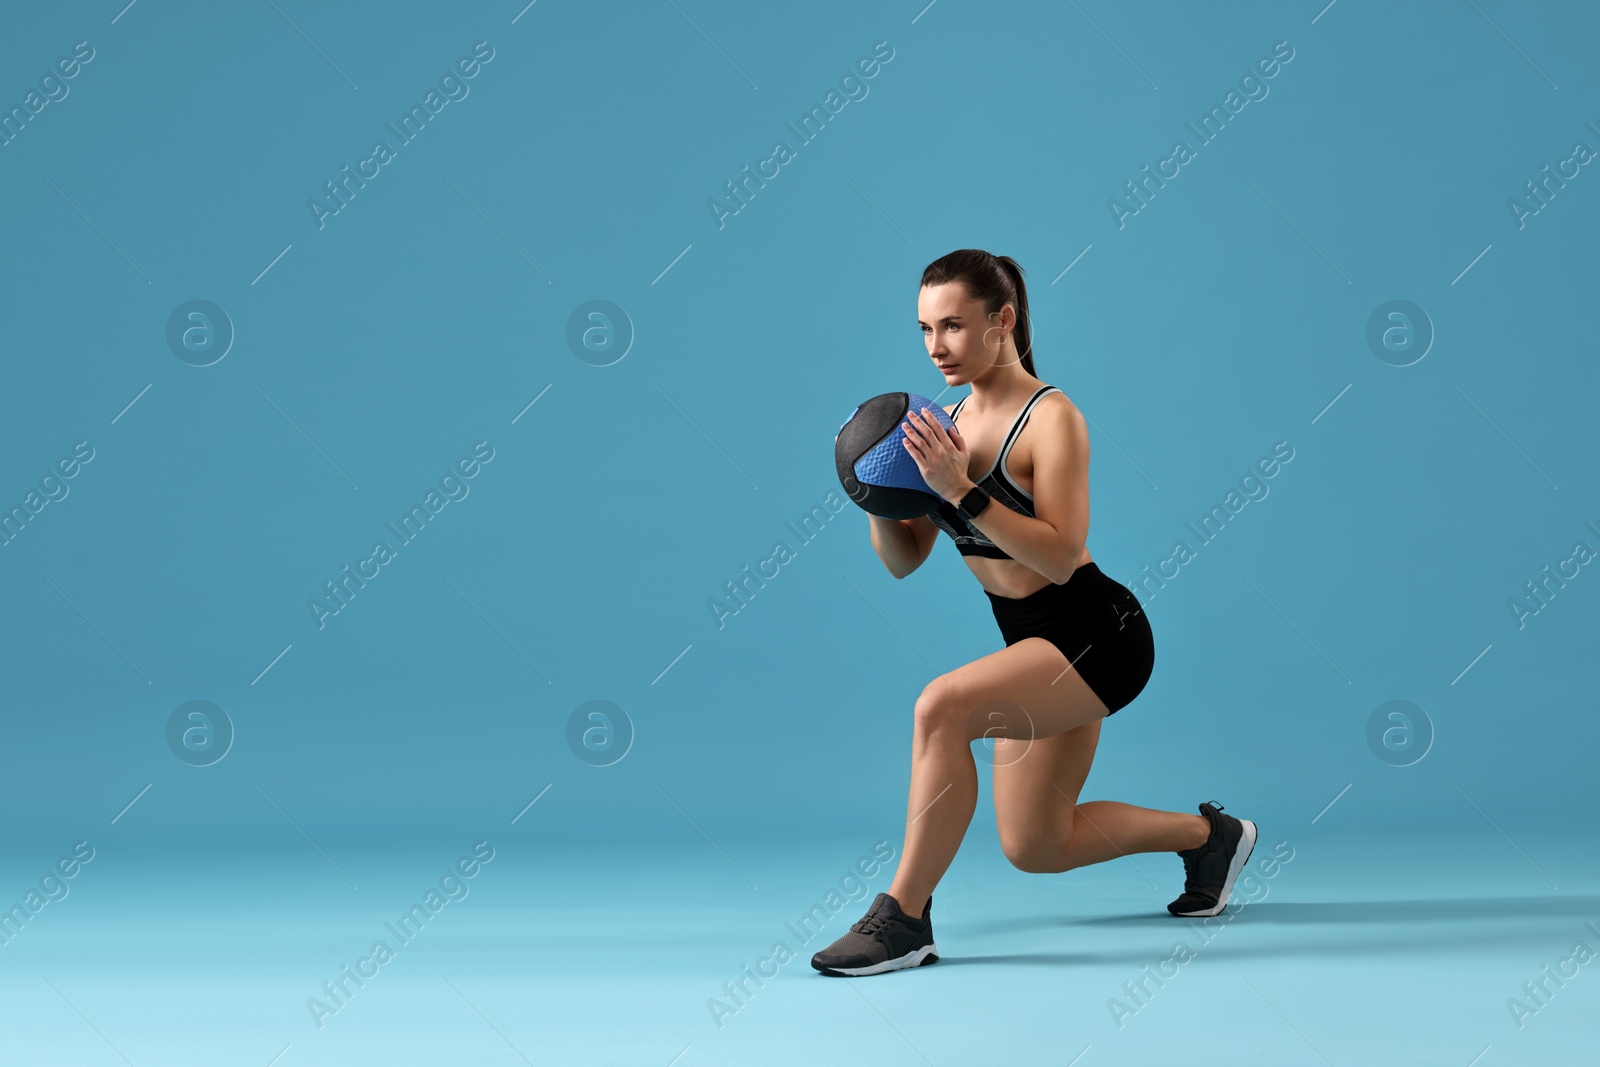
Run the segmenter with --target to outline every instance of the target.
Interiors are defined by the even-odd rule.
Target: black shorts
[[[1132,701],[1143,689],[1152,673],[1154,661],[1153,633],[1136,595],[1119,582],[1107,576],[1092,561],[1079,566],[1067,583],[1049,585],[1021,599],[998,596],[986,590],[1001,633],[1007,647],[1027,637],[1042,637],[1056,646],[1113,714]]]

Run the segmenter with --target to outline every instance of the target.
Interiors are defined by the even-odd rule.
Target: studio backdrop
[[[1158,650],[1149,688],[1106,725],[1085,794],[1186,812],[1214,795],[1297,855],[1273,886],[1279,902],[1475,895],[1546,902],[1541,926],[1488,937],[1499,957],[1393,1037],[1518,1063],[1578,1031],[1582,978],[1521,1024],[1506,1002],[1600,917],[1575,841],[1594,842],[1596,555],[1594,252],[1600,204],[1596,13],[1583,3],[814,3],[780,8],[706,0],[451,5],[108,2],[16,8],[0,33],[0,595],[0,759],[0,1025],[19,1062],[152,1063],[833,1062],[800,1036],[839,1024],[883,1062],[990,1062],[995,1020],[1023,984],[1066,1030],[1014,1020],[1017,1062],[1162,1062],[1210,1001],[1199,980],[1120,1026],[1107,998],[1169,948],[1170,930],[1095,929],[1112,956],[1029,970],[948,968],[947,1011],[864,981],[883,1018],[805,966],[890,880],[905,831],[913,704],[926,684],[1003,645],[983,591],[948,543],[904,581],[887,573],[834,469],[833,435],[864,399],[899,390],[954,404],[916,322],[922,268],[960,247],[1013,256],[1026,270],[1035,371],[1076,403],[1091,427],[1089,551],[1146,609]],[[1182,873],[1167,856],[1039,881],[1000,856],[981,741],[979,807],[942,899],[952,960],[1013,914],[1151,914]],[[1301,959],[1278,1005],[1333,1062],[1361,1062],[1363,1034],[1334,1023],[1326,979]],[[1300,1062],[1307,1044],[1255,999],[1262,1062]],[[804,948],[783,926],[842,884],[852,898]],[[1347,963],[1358,988],[1429,963],[1383,949]],[[785,939],[798,955],[757,985],[725,987]],[[1377,855],[1400,877],[1439,878],[1408,892],[1363,866]],[[1272,957],[1240,966],[1272,998]]]

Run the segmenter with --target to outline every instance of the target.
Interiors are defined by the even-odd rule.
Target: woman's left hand
[[[947,501],[958,499],[973,485],[968,473],[969,459],[964,440],[953,424],[947,431],[935,418],[917,410],[908,413],[902,428],[905,432],[904,446],[910,453],[931,490]]]

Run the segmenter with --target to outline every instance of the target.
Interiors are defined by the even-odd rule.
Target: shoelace
[[[890,917],[886,910],[871,912],[858,921],[852,928],[855,932],[869,936],[888,924]]]

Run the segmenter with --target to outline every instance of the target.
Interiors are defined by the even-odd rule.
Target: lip
[[[957,369],[959,365],[952,364],[948,365],[940,364],[938,366],[941,371],[948,371]]]

